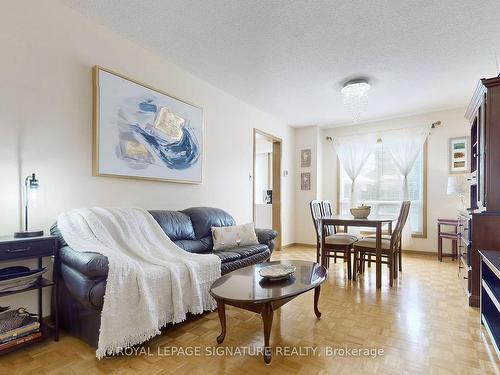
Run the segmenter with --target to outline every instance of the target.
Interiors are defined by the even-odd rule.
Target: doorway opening
[[[277,231],[278,235],[275,240],[275,249],[279,251],[282,247],[281,226],[281,170],[282,140],[279,138],[254,128],[253,167],[253,218],[256,228],[262,228],[273,229]]]

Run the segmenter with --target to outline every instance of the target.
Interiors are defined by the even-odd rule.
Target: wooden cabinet
[[[470,259],[471,242],[470,231],[471,219],[469,213],[461,212],[459,216],[458,227],[459,238],[458,245],[458,276],[462,286],[469,299],[470,295],[471,268]]]
[[[458,248],[463,254],[459,263],[459,278],[467,277],[466,287],[470,306],[479,307],[480,295],[480,258],[478,250],[485,249],[500,251],[500,77],[480,80],[465,115],[471,125],[471,155],[470,199],[471,205],[467,213],[461,213],[461,221],[464,225],[461,232],[462,242],[462,249]]]

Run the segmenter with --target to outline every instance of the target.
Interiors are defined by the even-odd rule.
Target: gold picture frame
[[[93,90],[93,154],[92,168],[94,176],[135,179],[193,184],[203,184],[204,129],[203,108],[141,82],[125,76],[106,68],[97,65],[92,68]],[[102,91],[101,82],[103,78],[107,79],[112,78],[121,85],[131,85],[131,91],[143,90],[145,94],[150,94],[170,103],[172,107],[181,108],[180,112],[190,114],[196,120],[195,124],[185,121],[183,127],[179,126],[177,134],[185,143],[186,132],[190,132],[190,142],[198,147],[199,154],[193,162],[193,157],[189,160],[197,169],[185,173],[182,169],[169,168],[167,163],[175,163],[177,160],[169,161],[158,145],[159,151],[143,140],[151,136],[141,129],[141,135],[134,134],[134,144],[138,142],[147,143],[142,145],[134,151],[149,152],[149,158],[147,163],[142,160],[131,160],[131,162],[138,164],[142,163],[148,167],[153,164],[155,170],[164,169],[161,176],[157,173],[152,172],[142,175],[132,168],[129,173],[121,173],[128,170],[122,165],[116,168],[120,171],[108,173],[112,168],[108,165],[103,169],[103,154],[102,135],[103,127],[114,126],[109,123],[101,124]],[[112,150],[106,149],[106,157],[111,160]],[[193,174],[194,178],[185,178]],[[160,133],[155,128],[152,132]],[[173,114],[176,118],[184,119]],[[166,143],[163,139],[161,145]],[[163,166],[160,161],[165,161]],[[151,117],[154,114],[151,109]],[[103,147],[111,147],[110,144]],[[108,164],[115,161],[107,161]],[[156,112],[154,116],[159,117]],[[161,133],[164,137],[166,133]],[[155,160],[154,164],[150,160]],[[181,176],[176,179],[176,175]],[[117,134],[121,132],[116,130]]]

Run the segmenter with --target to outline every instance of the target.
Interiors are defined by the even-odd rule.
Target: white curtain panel
[[[384,132],[381,136],[384,145],[391,155],[399,171],[403,177],[403,194],[404,200],[409,200],[408,176],[418,156],[422,149],[423,145],[429,134],[431,128],[430,124],[425,126],[413,127]]]
[[[363,134],[361,135],[356,135],[333,138],[333,146],[337,154],[344,169],[352,182],[350,198],[350,204],[353,208],[357,204],[356,179],[358,177],[368,158],[375,148],[377,139],[376,134]]]
[[[391,155],[399,171],[403,177],[403,199],[408,201],[409,197],[408,176],[420,152],[431,130],[431,125],[422,126],[400,129],[392,131],[384,132],[381,136],[384,145]],[[402,237],[403,247],[411,242],[411,215],[409,215],[406,225],[403,229]]]

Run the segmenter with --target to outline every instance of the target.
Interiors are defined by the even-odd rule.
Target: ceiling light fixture
[[[368,102],[368,92],[371,87],[366,79],[355,79],[349,81],[345,83],[341,91],[344,99],[344,104],[351,113],[354,123],[358,122],[362,114],[366,109]]]

